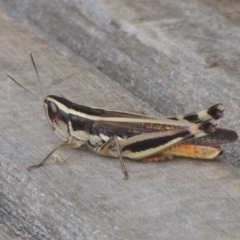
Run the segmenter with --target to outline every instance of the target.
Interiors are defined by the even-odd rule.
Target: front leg
[[[84,141],[75,141],[73,142],[63,143],[54,148],[39,164],[33,165],[28,167],[27,170],[30,171],[31,171],[37,168],[42,167],[47,160],[55,151],[59,149],[70,148],[77,148],[84,144],[86,142]]]

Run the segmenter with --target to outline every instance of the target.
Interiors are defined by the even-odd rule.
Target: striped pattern
[[[197,112],[184,115],[180,115],[171,117],[156,117],[117,111],[109,111],[102,109],[89,107],[73,103],[62,97],[50,95],[44,99],[44,107],[48,120],[56,135],[66,142],[79,142],[86,143],[91,149],[100,154],[104,155],[118,157],[116,147],[112,141],[115,135],[117,137],[121,151],[121,156],[133,159],[140,159],[163,152],[165,155],[170,147],[177,146],[182,143],[187,142],[192,145],[197,145],[206,141],[210,146],[212,141],[218,145],[235,140],[237,136],[235,132],[231,130],[221,129],[217,128],[216,133],[214,136],[215,126],[213,119],[218,119],[223,116],[224,109],[222,104],[216,104],[208,109]],[[199,139],[199,142],[194,143],[195,139]],[[172,155],[175,155],[175,152],[172,151]],[[223,137],[218,138],[219,134]],[[223,135],[227,136],[225,139]]]

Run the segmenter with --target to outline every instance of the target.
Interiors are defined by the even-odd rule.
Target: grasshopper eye
[[[59,113],[59,109],[55,103],[51,102],[49,102],[48,105],[48,115],[51,121],[55,121],[58,117]]]

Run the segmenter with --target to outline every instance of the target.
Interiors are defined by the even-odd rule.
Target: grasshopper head
[[[49,123],[51,126],[54,132],[60,139],[64,141],[68,141],[69,137],[68,123],[69,119],[69,114],[68,109],[64,102],[69,100],[64,99],[64,98],[52,95],[48,95],[44,100],[44,107],[45,113]]]

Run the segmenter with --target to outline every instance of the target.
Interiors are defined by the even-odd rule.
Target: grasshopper
[[[85,144],[91,149],[98,154],[106,156],[119,158],[124,176],[124,179],[128,179],[128,173],[123,162],[123,158],[127,158],[135,160],[141,160],[156,161],[174,156],[205,159],[211,159],[216,157],[222,153],[222,149],[220,145],[235,141],[238,137],[236,132],[229,129],[216,127],[215,121],[223,116],[224,108],[222,104],[217,104],[212,106],[206,110],[187,114],[167,117],[158,117],[141,114],[119,111],[112,111],[80,105],[72,102],[63,97],[54,95],[47,95],[43,87],[35,62],[31,53],[30,54],[31,60],[33,65],[39,82],[45,95],[45,97],[43,105],[47,119],[53,131],[63,142],[53,149],[40,163],[26,168],[30,171],[43,166],[46,161],[56,150],[66,148],[78,148]],[[7,76],[27,91],[29,91],[9,76]]]

